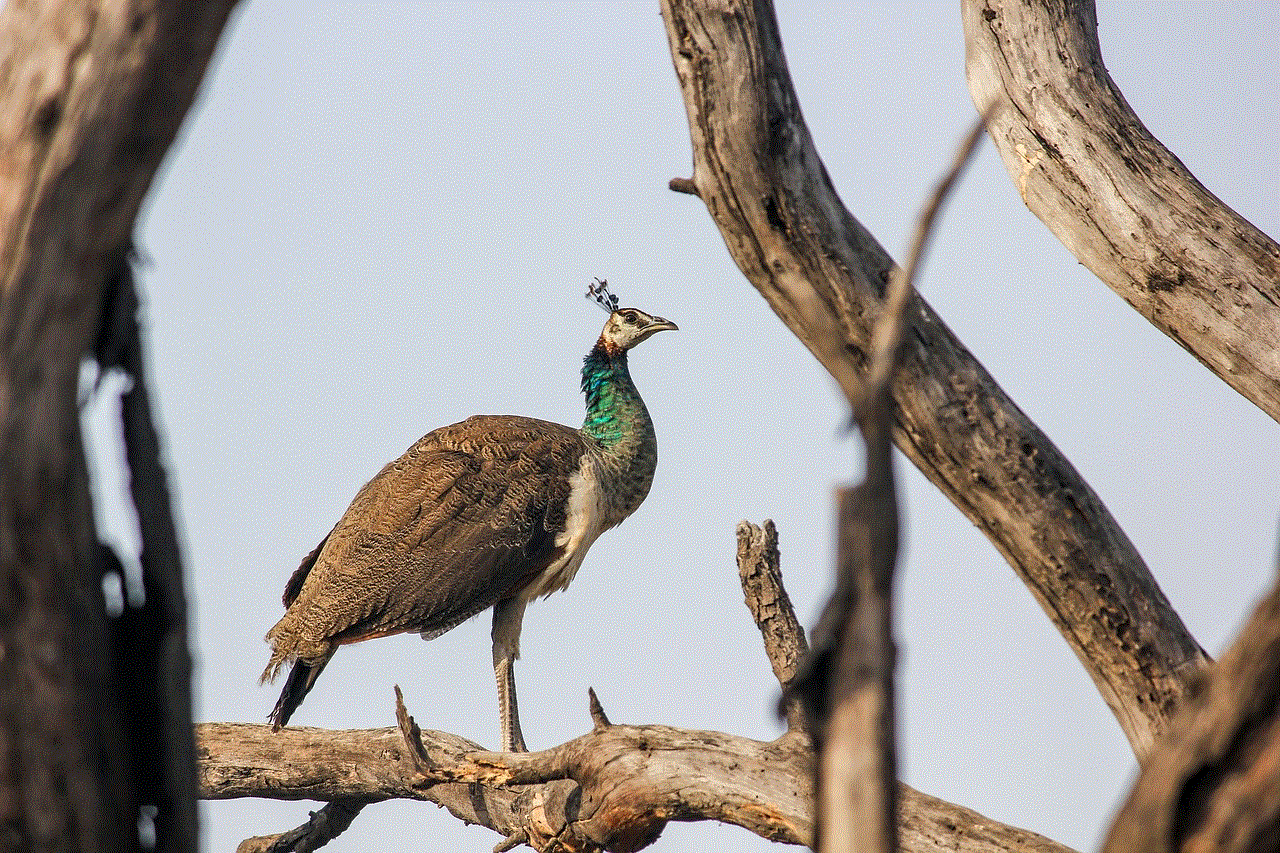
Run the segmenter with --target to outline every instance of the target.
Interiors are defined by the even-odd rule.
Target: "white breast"
[[[570,492],[567,507],[565,528],[556,538],[555,545],[564,549],[564,554],[541,573],[523,592],[526,601],[566,588],[575,576],[590,547],[602,532],[603,511],[599,483],[599,463],[589,454],[584,454],[578,470],[570,479]]]

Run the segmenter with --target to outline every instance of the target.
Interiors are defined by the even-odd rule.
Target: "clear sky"
[[[656,337],[633,353],[632,370],[657,424],[661,462],[648,503],[595,545],[571,589],[529,607],[518,674],[525,736],[536,750],[585,732],[590,684],[613,720],[722,730],[769,740],[781,731],[771,711],[778,691],[740,593],[733,556],[737,520],[777,520],[788,587],[805,623],[812,623],[831,578],[832,488],[857,476],[861,461],[832,382],[738,273],[702,203],[665,187],[691,171],[687,122],[656,3],[538,5],[283,3],[249,0],[229,28],[201,98],[155,187],[139,227],[145,324],[187,556],[194,625],[197,720],[264,721],[279,688],[257,686],[284,582],[369,477],[426,431],[476,413],[514,413],[580,424],[579,367],[605,316],[581,296],[593,276],[607,277],[624,302],[676,320],[682,331]],[[1100,285],[1026,210],[989,145],[950,202],[919,287],[949,325],[1081,471],[1129,534],[1197,639],[1217,654],[1273,576],[1280,488],[1280,428]],[[906,544],[899,585],[901,777],[917,788],[1082,849],[1093,848],[1135,771],[1128,744],[1079,664],[997,551],[925,480],[905,464]],[[917,209],[974,113],[964,80],[959,4],[782,3],[777,8],[789,63],[812,134],[846,206],[898,257]],[[1280,233],[1280,107],[1274,94],[1280,5],[1101,3],[1098,27],[1109,70],[1146,125],[1217,195],[1273,237]],[[297,724],[367,728],[394,724],[392,684],[399,683],[418,722],[496,746],[498,731],[486,614],[427,644],[410,635],[343,648],[295,717]],[[330,850],[489,850],[498,838],[423,803],[373,805]],[[315,805],[243,800],[203,808],[206,850],[230,851],[241,838],[295,827]],[[654,851],[773,850],[741,829],[706,825],[670,827]],[[105,476],[105,535],[129,542],[119,482]],[[114,468],[97,409],[98,467]]]

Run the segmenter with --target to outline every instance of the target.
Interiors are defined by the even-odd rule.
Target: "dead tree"
[[[5,578],[0,636],[0,799],[6,848],[134,850],[141,806],[155,806],[161,849],[194,847],[188,678],[179,564],[147,410],[128,262],[129,236],[139,203],[192,97],[233,3],[68,4],[50,1],[7,5],[0,19],[6,169],[0,188],[0,316],[5,368],[0,396],[4,467],[0,477],[0,562]],[[897,370],[881,377],[893,406],[857,412],[882,459],[888,436],[988,536],[1030,588],[1090,674],[1127,736],[1144,770],[1109,839],[1108,850],[1278,849],[1276,596],[1268,599],[1220,665],[1211,666],[1106,508],[1047,437],[1023,414],[921,298],[904,300]],[[529,754],[492,754],[452,735],[421,731],[397,699],[395,728],[349,732],[211,723],[196,728],[199,796],[319,799],[329,804],[292,833],[246,842],[244,849],[313,849],[340,833],[367,803],[398,796],[441,802],[458,816],[541,850],[637,850],[652,842],[669,820],[721,819],[783,843],[815,843],[813,719],[791,703],[786,734],[769,744],[722,733],[612,723],[592,695],[592,731],[555,749]],[[965,5],[971,81],[977,102],[1003,104],[991,133],[1023,198],[1100,277],[1261,408],[1276,416],[1278,247],[1206,193],[1130,114],[1100,63],[1091,4],[1061,3],[1034,8],[988,0]],[[873,334],[896,265],[839,202],[802,119],[767,0],[666,0],[662,9],[693,140],[694,174],[671,185],[704,201],[744,275],[856,402],[875,368]],[[144,530],[143,607],[112,622],[99,587],[120,562],[95,542],[76,408],[78,366],[86,354],[132,375],[135,395],[124,403],[136,502]],[[1061,846],[894,783],[890,742],[872,782],[885,832],[879,850],[1063,851]],[[738,531],[743,585],[780,685],[793,681],[806,644],[781,588],[774,534],[767,525]],[[859,544],[868,554],[890,554],[887,523]],[[126,641],[147,651],[135,664],[118,651]],[[834,696],[850,693],[838,666]]]
[[[167,491],[151,421],[138,338],[129,258],[133,225],[142,199],[193,98],[233,2],[8,2],[0,13],[0,316],[0,651],[0,849],[119,851],[141,849],[140,822],[151,822],[156,850],[188,851],[196,849],[194,758],[185,598]],[[139,587],[116,619],[108,616],[103,593],[104,575],[125,579],[119,558],[97,542],[79,422],[78,399],[81,361],[128,372],[133,384],[121,404],[134,499],[144,539]]]
[[[892,383],[895,444],[988,536],[1024,580],[1089,672],[1145,767],[1157,768],[1188,734],[1177,708],[1197,708],[1206,694],[1218,697],[1218,748],[1183,746],[1177,772],[1144,774],[1148,793],[1119,818],[1112,849],[1142,849],[1123,827],[1159,811],[1176,828],[1171,849],[1213,827],[1211,805],[1249,790],[1250,819],[1233,825],[1243,839],[1267,839],[1275,825],[1276,797],[1256,771],[1270,753],[1275,700],[1266,666],[1214,668],[1167,602],[1138,553],[1090,488],[1048,439],[1013,403],[921,298],[907,302],[901,362]],[[650,842],[668,820],[714,819],[737,823],[771,840],[814,844],[813,792],[806,786],[816,762],[807,745],[805,716],[790,706],[788,732],[770,745],[716,733],[611,724],[593,698],[594,731],[560,747],[530,755],[487,754],[444,734],[419,731],[401,707],[399,728],[369,732],[300,731],[285,743],[267,741],[262,727],[205,726],[201,731],[204,795],[308,797],[344,804],[335,816],[323,811],[287,839],[307,850],[353,813],[353,805],[394,795],[445,802],[458,816],[540,849],[633,850]],[[672,180],[672,188],[703,200],[743,273],[854,401],[861,399],[872,358],[873,329],[895,266],[890,256],[843,207],[832,188],[800,115],[772,10],[766,2],[666,2],[663,9],[675,66],[689,115],[695,165],[691,177]],[[902,850],[1062,850],[1049,840],[980,819],[897,785],[896,829]],[[804,637],[790,626],[780,587],[744,570],[744,589],[762,630],[779,681],[789,682]],[[1228,252],[1232,280],[1249,281],[1258,329],[1273,319],[1275,245],[1255,234],[1256,251]],[[1071,76],[1075,54],[1033,51],[1041,76]],[[1068,3],[1052,12],[1092,39],[1092,6]],[[1000,148],[1021,113],[1016,103],[1003,108],[991,132]],[[1011,38],[998,9],[982,6],[979,15],[999,39]],[[1141,232],[1153,255],[1180,258],[1178,246],[1161,245],[1159,230]],[[1245,713],[1227,697],[1246,695],[1268,713]],[[1013,176],[1021,191],[1041,177],[1021,169]],[[247,841],[245,849],[268,849],[280,836]],[[1227,731],[1260,746],[1242,754]],[[866,543],[883,552],[889,529]],[[983,104],[1003,101],[974,84]],[[1253,627],[1240,643],[1266,642]],[[365,772],[337,774],[337,761]],[[770,534],[744,530],[745,543]],[[1172,160],[1149,145],[1144,156]],[[1017,38],[1051,38],[1033,29]],[[999,41],[1002,57],[1018,52]],[[313,772],[321,761],[333,772]]]
[[[1216,198],[1142,125],[1105,69],[1097,36],[1095,11],[1091,2],[1022,3],[1003,0],[967,0],[963,4],[967,78],[975,104],[1003,103],[990,134],[1023,201],[1081,262],[1140,313],[1273,419],[1280,420],[1280,257],[1275,242]]]

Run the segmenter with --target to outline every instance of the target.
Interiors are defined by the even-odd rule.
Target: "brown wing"
[[[271,633],[278,656],[310,658],[324,646],[406,631],[439,635],[523,586],[558,556],[554,539],[564,524],[570,477],[577,469],[585,444],[576,429],[524,417],[478,416],[428,434],[366,484],[312,559],[305,560],[286,589],[296,594],[285,616]]]

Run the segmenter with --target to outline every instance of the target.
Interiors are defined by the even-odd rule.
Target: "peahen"
[[[586,398],[586,417],[581,429],[520,416],[475,416],[427,434],[370,480],[358,493],[342,518],[292,575],[283,591],[285,614],[266,636],[273,649],[261,681],[273,681],[283,667],[291,667],[270,719],[277,730],[288,721],[340,645],[398,633],[417,632],[429,640],[493,606],[492,647],[500,710],[503,751],[525,750],[518,718],[513,670],[526,603],[568,586],[596,537],[633,513],[649,492],[656,466],[656,440],[652,421],[628,371],[627,351],[659,331],[677,329],[676,324],[633,308],[621,308],[605,282],[597,281],[587,292],[610,313],[602,333],[583,362],[581,386]]]

